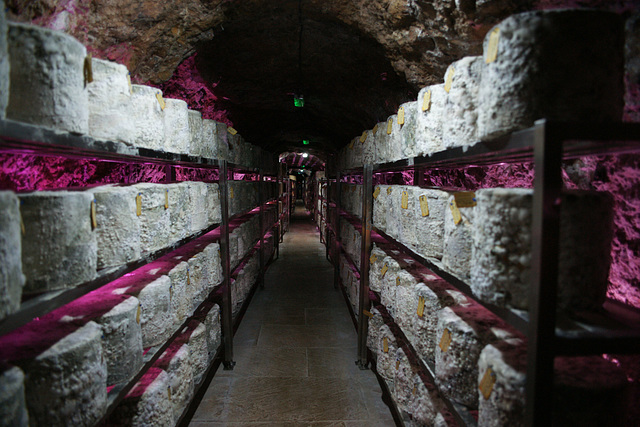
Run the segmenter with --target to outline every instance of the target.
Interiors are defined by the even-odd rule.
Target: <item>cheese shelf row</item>
[[[20,366],[3,370],[3,386],[15,391],[3,405],[18,402],[24,387],[31,425],[92,425],[108,415],[107,424],[131,423],[135,425],[161,424],[172,425],[181,415],[193,396],[194,384],[199,383],[217,351],[220,343],[220,309],[210,299],[220,292],[222,277],[219,247],[220,230],[216,229],[153,262],[2,337],[2,362]],[[240,310],[259,274],[258,256],[262,253],[259,242],[254,248],[247,248],[245,257],[234,273],[231,295],[235,314]],[[258,233],[253,212],[252,219],[232,225],[232,234],[252,234],[251,240],[255,242]],[[264,241],[267,258],[273,253],[273,236],[269,233]],[[64,402],[71,396],[78,397],[73,405]],[[25,409],[23,400],[14,406]],[[39,396],[49,396],[44,402]],[[76,396],[80,386],[81,396]]]
[[[415,260],[426,266],[525,334],[528,327],[528,286],[530,275],[527,270],[530,260],[532,189],[483,189],[476,192],[459,192],[400,185],[380,185],[373,188],[373,231],[394,242]],[[561,218],[561,235],[558,306],[562,327],[557,329],[557,337],[562,343],[559,350],[564,354],[591,353],[605,343],[611,352],[633,352],[631,343],[640,337],[637,327],[638,321],[629,310],[622,310],[626,321],[612,321],[620,309],[606,299],[612,230],[612,204],[607,193],[572,191],[563,196],[563,212]],[[361,226],[358,218],[343,211],[340,219],[341,245],[355,271],[360,272]],[[391,268],[381,264],[383,257],[374,246],[370,254],[370,269]],[[571,347],[571,339],[576,343],[581,340],[581,350]],[[599,342],[589,346],[587,340],[600,338]],[[369,289],[378,290],[374,281],[370,280]],[[507,259],[502,255],[505,250],[510,255]]]
[[[370,283],[379,290],[372,299],[375,303],[369,325],[368,347],[377,357],[376,365],[379,373],[388,381],[399,409],[414,419],[410,403],[406,399],[411,383],[416,368],[424,367],[431,378],[431,387],[437,386],[439,394],[457,403],[448,407],[452,413],[463,412],[458,418],[468,424],[468,414],[478,409],[477,425],[524,425],[524,412],[527,344],[524,336],[501,319],[470,299],[426,268],[392,247],[382,245],[376,248],[376,254],[384,247],[388,269],[371,268]],[[597,356],[585,357],[557,357],[555,365],[555,380],[554,420],[562,425],[596,425],[604,423],[613,415],[608,411],[603,413],[601,404],[606,400],[606,407],[615,407],[616,424],[624,424],[629,404],[627,398],[628,384],[625,373],[612,362]],[[432,392],[433,404],[412,408],[422,415],[418,409],[443,408],[443,402]],[[384,313],[386,327],[381,325],[380,313]]]
[[[219,184],[191,181],[172,184],[139,184],[128,186],[108,185],[80,191],[46,191],[18,194],[8,191],[0,192],[3,239],[3,270],[8,280],[3,280],[0,299],[3,303],[0,321],[20,309],[22,299],[41,294],[53,295],[67,289],[73,289],[111,276],[127,267],[149,259],[221,222]],[[259,182],[233,181],[228,184],[230,214],[236,214],[256,205]],[[237,239],[232,233],[231,246],[232,257],[237,256]],[[276,185],[263,183],[265,193],[270,194]]]
[[[443,77],[444,83],[423,87],[415,101],[402,104],[397,113],[351,140],[339,153],[338,169],[347,170],[369,164],[382,164],[410,158],[428,157],[436,153],[455,148],[465,148],[479,141],[490,141],[533,125],[535,120],[543,117],[552,120],[598,123],[619,122],[622,118],[624,99],[624,54],[625,42],[624,21],[618,14],[593,10],[566,9],[528,12],[514,15],[497,24],[487,33],[483,45],[483,55],[463,58],[450,64]],[[606,37],[596,37],[596,27]]]
[[[86,135],[84,148],[106,147],[116,152],[131,154],[145,150],[212,159],[222,159],[247,167],[275,170],[275,160],[273,156],[246,142],[236,130],[226,124],[203,118],[200,112],[189,109],[185,100],[163,98],[161,89],[132,83],[128,69],[123,65],[91,57],[80,42],[63,32],[26,24],[10,22],[5,26],[4,10],[0,14],[0,37],[4,60],[0,64],[0,118],[30,124],[63,133]]]

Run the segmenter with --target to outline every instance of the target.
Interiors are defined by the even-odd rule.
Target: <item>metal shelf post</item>
[[[365,310],[368,312],[371,304],[369,298],[369,277],[371,242],[373,199],[372,168],[372,164],[365,164],[363,171],[363,188],[362,211],[362,230],[361,249],[360,270],[358,324],[358,359],[356,363],[360,369],[367,369],[368,364],[367,349],[368,322],[364,314]]]
[[[233,320],[232,316],[230,252],[229,241],[229,215],[228,192],[228,184],[229,174],[228,165],[226,160],[220,160],[220,167],[219,187],[222,219],[220,240],[221,252],[221,259],[223,272],[222,301],[222,314],[221,318],[224,347],[224,357],[223,364],[225,370],[232,370],[235,365],[233,358]]]

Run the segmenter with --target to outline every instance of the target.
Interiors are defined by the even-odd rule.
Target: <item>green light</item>
[[[308,140],[303,140],[302,143],[303,141],[303,145],[309,145],[310,143],[310,141]]]
[[[294,106],[300,108],[304,107],[304,96],[302,95],[294,95]]]

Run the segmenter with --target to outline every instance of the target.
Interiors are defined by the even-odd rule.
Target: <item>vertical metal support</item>
[[[339,247],[340,243],[340,210],[341,202],[340,204],[341,196],[340,173],[338,170],[336,173],[336,178],[334,190],[335,203],[334,218],[334,240],[333,244],[334,248],[333,252],[334,272],[334,288],[339,290],[340,278],[340,251]]]
[[[259,178],[259,216],[260,238],[259,260],[259,264],[260,272],[258,277],[260,289],[264,289],[264,247],[265,243],[264,238],[265,230],[264,223],[265,225],[264,216],[264,205],[265,201],[264,192],[263,171],[260,169],[258,174]]]
[[[412,185],[418,186],[420,187],[424,185],[424,169],[418,166],[414,166],[414,184]]]
[[[367,355],[367,349],[368,321],[364,313],[366,309],[367,313],[370,309],[369,288],[369,275],[370,263],[373,197],[372,168],[372,164],[365,164],[363,170],[363,189],[362,212],[362,237],[360,271],[358,321],[358,359],[356,363],[360,369],[367,369],[368,364]]]
[[[554,348],[557,292],[559,229],[562,181],[561,176],[562,141],[547,122],[536,123],[534,147],[535,176],[534,181],[532,236],[532,281],[530,289],[527,364],[526,399],[526,412],[525,419],[528,426],[551,425],[553,397],[553,368],[555,352]]]
[[[231,289],[231,274],[229,242],[229,225],[228,182],[229,174],[228,165],[226,160],[220,160],[219,185],[221,208],[221,215],[222,219],[220,244],[221,250],[221,258],[223,273],[222,318],[221,318],[224,346],[224,358],[223,362],[225,370],[232,370],[235,365],[233,358],[233,327]]]
[[[278,163],[277,188],[277,234],[275,237],[276,255],[276,259],[279,258],[279,251],[280,237],[282,233],[282,211],[283,205],[282,201],[283,187],[283,180],[282,163]]]
[[[170,164],[166,164],[168,165],[165,165],[165,183],[167,184],[176,182],[176,175],[175,166]]]

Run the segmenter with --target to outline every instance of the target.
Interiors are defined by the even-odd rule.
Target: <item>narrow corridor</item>
[[[325,256],[325,251],[311,218],[299,204],[292,218],[290,229],[280,247],[280,257],[267,271],[264,290],[257,290],[234,339],[235,368],[232,372],[219,369],[191,422],[192,426],[392,426],[394,422],[388,407],[382,402],[380,385],[372,371],[360,371],[354,363],[356,359],[357,336],[342,294],[333,288],[333,268]]]

